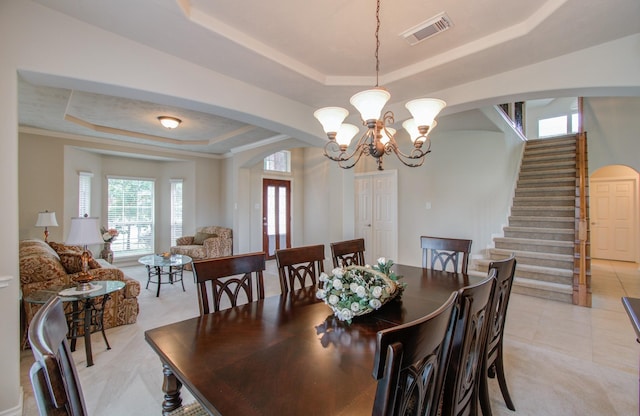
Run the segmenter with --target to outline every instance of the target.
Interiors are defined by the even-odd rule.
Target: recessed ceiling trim
[[[221,142],[225,141],[234,137],[239,136],[248,132],[256,129],[256,127],[251,125],[245,126],[230,132],[211,139],[208,142],[209,145],[212,145]]]
[[[380,84],[384,85],[404,79],[434,68],[499,45],[508,41],[524,36],[532,31],[548,18],[568,0],[549,0],[527,19],[502,30],[493,33],[484,37],[452,49],[446,52],[394,71],[380,75]]]
[[[181,140],[152,135],[116,128],[94,124],[71,115],[65,113],[64,118],[66,120],[98,132],[106,133],[110,134],[123,135],[147,140],[160,143],[166,143],[176,145],[209,145],[209,140]]]
[[[149,145],[145,144],[132,143],[109,139],[86,136],[70,133],[60,132],[31,127],[19,126],[18,133],[30,134],[70,140],[84,141],[90,143],[136,149],[142,152],[149,152]],[[168,153],[176,155],[181,155],[187,157],[198,157],[212,159],[224,159],[223,155],[199,152],[162,148],[164,147],[154,147],[154,152],[161,153]]]
[[[280,134],[257,142],[237,147],[230,149],[230,154],[234,154],[268,145],[291,138],[289,135],[284,134]]]
[[[183,12],[188,19],[204,28],[220,35],[274,62],[282,65],[310,79],[319,83],[325,83],[326,75],[282,52],[273,48],[254,38],[228,25],[208,14],[198,9],[191,6],[188,1],[183,0],[178,3]]]
[[[271,47],[248,35],[193,7],[188,0],[180,0],[178,4],[186,17],[195,23],[236,43],[301,75],[326,86],[360,86],[373,85],[371,79],[375,81],[375,77],[350,76],[339,76],[328,74],[324,74],[282,52]],[[482,51],[525,35],[534,29],[569,0],[547,0],[540,8],[527,19],[512,26],[443,53],[385,74],[381,73],[379,79],[381,84],[389,84],[415,75],[422,72]]]

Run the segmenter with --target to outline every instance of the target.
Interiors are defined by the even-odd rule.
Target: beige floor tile
[[[638,264],[592,260],[593,308],[587,308],[516,294],[511,296],[505,329],[505,369],[509,387],[517,412],[512,412],[505,407],[496,379],[489,382],[493,414],[498,416],[591,415],[638,415],[638,372],[640,345],[635,340],[635,333],[620,301],[621,296],[640,296],[640,271]],[[99,335],[93,339],[95,366],[87,368],[82,340],[74,354],[89,412],[93,416],[112,415],[152,415],[161,413],[162,393],[162,373],[159,359],[144,340],[144,330],[198,315],[196,288],[190,271],[185,274],[185,293],[179,285],[163,285],[160,298],[155,297],[155,286],[145,290],[146,272],[141,266],[123,268],[126,274],[142,281],[143,288],[139,298],[141,310],[137,323],[106,330],[112,349],[107,352]],[[27,372],[33,360],[29,349],[21,354],[22,385],[25,392],[23,416],[37,415]],[[267,296],[279,293],[279,285],[274,262],[268,262],[265,280]],[[191,395],[183,388],[183,402],[193,401]]]

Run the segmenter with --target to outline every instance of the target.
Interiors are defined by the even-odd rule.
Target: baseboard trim
[[[19,403],[13,408],[0,411],[0,416],[22,416],[23,412],[24,395],[24,391],[22,387],[23,386],[20,386],[19,391]]]

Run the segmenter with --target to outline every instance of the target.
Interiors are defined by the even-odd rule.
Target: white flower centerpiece
[[[381,256],[375,266],[351,266],[333,269],[330,276],[323,272],[319,277],[321,287],[316,291],[316,296],[332,308],[336,317],[342,321],[346,321],[350,323],[353,317],[369,313],[377,309],[400,294],[404,288],[404,284],[399,282],[400,277],[390,270],[394,263]]]

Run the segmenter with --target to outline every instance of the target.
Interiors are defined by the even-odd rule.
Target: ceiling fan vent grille
[[[426,39],[444,31],[454,26],[451,20],[444,11],[436,16],[411,28],[400,34],[410,45],[414,45]]]

